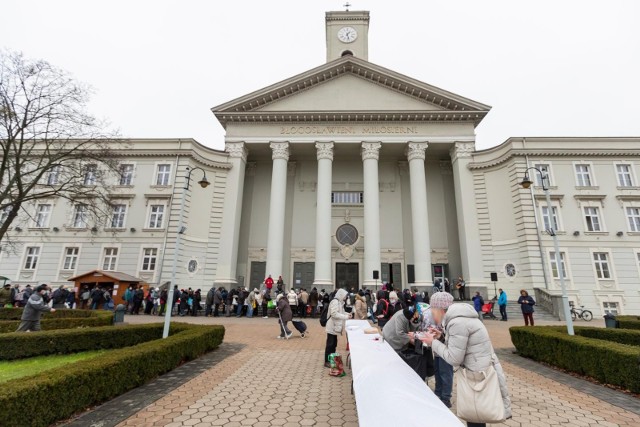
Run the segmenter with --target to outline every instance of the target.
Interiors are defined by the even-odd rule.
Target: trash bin
[[[612,314],[608,313],[604,316],[606,328],[617,328],[617,324],[616,317]]]
[[[126,307],[122,304],[118,304],[115,309],[114,316],[114,323],[120,323],[124,322],[124,316],[126,311]]]

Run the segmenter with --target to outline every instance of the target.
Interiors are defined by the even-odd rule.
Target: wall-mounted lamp
[[[16,228],[15,226],[15,231],[17,232],[21,232],[22,230],[22,228],[18,226]]]
[[[135,233],[136,232],[136,228],[132,227],[130,228],[130,232]]]
[[[615,234],[619,237],[622,237],[624,233],[621,231],[619,231]]]
[[[94,226],[91,228],[91,232],[93,233],[97,233],[98,229],[96,226]]]
[[[59,228],[54,226],[53,229],[54,232],[59,232],[60,231]]]
[[[580,234],[580,232],[578,231],[574,231],[573,234],[575,236],[579,236]]]

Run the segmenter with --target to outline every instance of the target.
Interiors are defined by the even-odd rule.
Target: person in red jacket
[[[267,291],[267,294],[270,294],[271,290],[273,286],[274,282],[270,274],[265,280],[264,283],[266,287]]]

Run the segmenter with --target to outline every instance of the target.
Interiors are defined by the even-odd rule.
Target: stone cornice
[[[208,159],[193,151],[173,150],[169,150],[160,152],[156,150],[123,150],[123,152],[117,154],[117,157],[122,157],[126,158],[135,157],[174,157],[178,156],[191,158],[202,165],[214,168],[223,169],[231,169],[232,165],[228,163],[224,163],[209,159]],[[226,153],[215,154],[221,156],[226,156]]]
[[[623,149],[599,150],[591,149],[587,150],[583,149],[572,149],[562,148],[564,149],[530,150],[510,150],[504,154],[488,161],[469,163],[468,168],[473,170],[490,168],[502,164],[515,157],[522,157],[526,156],[551,158],[556,157],[630,157],[628,156],[640,157],[640,150],[636,149]]]

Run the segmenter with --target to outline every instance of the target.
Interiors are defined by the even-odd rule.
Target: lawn
[[[107,350],[99,350],[95,351],[90,351],[71,354],[59,355],[40,356],[31,358],[8,361],[0,361],[0,384],[24,377],[34,375],[52,369],[76,362],[93,358],[104,354]],[[73,371],[73,365],[68,368]]]

